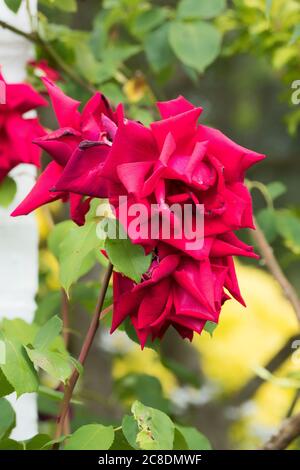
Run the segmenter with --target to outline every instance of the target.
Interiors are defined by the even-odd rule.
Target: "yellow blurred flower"
[[[149,88],[145,79],[143,75],[141,74],[137,74],[134,78],[130,79],[124,84],[123,89],[124,92],[127,98],[130,103],[136,103],[140,101],[145,95],[148,92]]]

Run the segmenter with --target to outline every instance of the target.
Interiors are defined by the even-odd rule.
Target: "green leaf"
[[[131,28],[132,33],[139,37],[144,37],[148,33],[163,23],[166,19],[168,13],[166,9],[157,7],[153,7],[148,10],[143,11],[136,17],[134,22]]]
[[[51,438],[49,435],[45,434],[37,434],[30,439],[25,441],[24,443],[26,448],[26,450],[41,450],[41,449],[45,450],[51,446],[47,446],[47,444],[51,442]]]
[[[35,313],[34,322],[41,326],[45,324],[50,318],[60,311],[61,305],[61,291],[51,291],[46,293],[46,294],[42,299],[38,300],[38,304],[37,309]]]
[[[68,438],[67,443],[64,450],[108,450],[113,443],[114,439],[114,431],[112,426],[104,426],[100,424],[90,424],[81,427],[77,430]]]
[[[150,375],[144,374],[133,373],[124,376],[116,382],[118,394],[121,400],[132,401],[136,399],[144,403],[145,405],[154,407],[164,411],[168,411],[168,400],[164,396],[160,381],[155,377]]]
[[[132,406],[132,412],[138,425],[139,431],[136,438],[136,442],[141,450],[169,450],[173,449],[174,433],[175,428],[173,423],[167,415],[161,411],[150,407],[144,406],[140,401],[135,401]]]
[[[38,390],[38,385],[39,383],[37,374],[31,361],[30,361],[25,349],[19,341],[14,339],[8,338],[1,334],[1,339],[5,341],[5,364],[1,364],[1,368],[6,378],[13,387],[17,394],[19,396],[25,393],[34,392]]]
[[[15,417],[15,413],[13,408],[9,402],[4,398],[0,398],[0,439],[7,438],[12,430],[15,426],[16,422]]]
[[[159,72],[172,64],[172,62],[174,59],[174,55],[168,41],[169,31],[169,24],[163,24],[163,25],[146,36],[144,44],[144,48],[146,55],[147,59],[150,65],[155,72]]]
[[[0,441],[0,450],[24,450],[24,446],[22,442],[19,442],[9,438],[5,438]]]
[[[204,328],[205,331],[209,333],[212,338],[214,332],[218,325],[217,323],[210,321],[206,321]]]
[[[4,318],[2,321],[2,330],[6,337],[10,338],[14,340],[18,340],[20,343],[25,344],[32,343],[35,337],[38,327],[34,324],[30,324],[23,320],[19,318],[11,319]]]
[[[4,0],[5,3],[9,9],[15,13],[17,13],[19,9],[22,2],[22,0]]]
[[[6,208],[11,204],[14,199],[17,189],[17,187],[15,181],[10,177],[8,176],[1,182],[0,187],[0,206]]]
[[[225,8],[226,4],[226,0],[181,0],[178,5],[177,10],[177,14],[179,18],[184,19],[208,19],[213,18],[222,13]]]
[[[60,255],[60,246],[63,241],[68,234],[72,229],[76,228],[76,224],[72,221],[70,220],[66,220],[55,225],[52,229],[48,237],[47,241],[49,250],[53,253],[56,258],[59,259]]]
[[[44,325],[39,329],[33,343],[34,348],[43,351],[47,349],[62,330],[63,325],[62,321],[58,316],[54,316]]]
[[[57,391],[59,390],[54,390],[48,387],[40,385],[38,391],[39,396],[48,398],[55,401],[61,402],[61,399],[62,401],[64,395],[63,392]],[[71,402],[71,403],[75,405],[83,405],[83,402],[77,399],[73,398],[72,397]]]
[[[181,432],[175,426],[174,439],[173,450],[189,450],[189,448],[185,439]]]
[[[76,0],[40,0],[41,2],[42,3],[49,7],[53,7],[59,9],[63,11],[72,13],[77,11],[77,4]]]
[[[190,450],[212,450],[211,445],[207,438],[201,433],[196,429],[192,427],[188,427],[177,425],[176,426],[177,430],[182,434],[188,446],[189,451]]]
[[[123,433],[131,447],[138,450],[138,446],[136,440],[139,430],[137,423],[134,417],[132,416],[124,415],[122,422],[122,429]]]
[[[286,192],[286,187],[282,182],[278,181],[273,181],[275,182],[270,183],[266,186],[267,190],[269,193],[273,201],[274,200],[276,199]]]
[[[196,69],[199,72],[203,72],[216,58],[220,54],[221,38],[221,33],[212,25],[202,21],[198,21],[187,23],[175,21],[170,24],[169,39],[172,48],[177,57],[186,65]]]
[[[138,283],[141,279],[142,275],[149,269],[152,258],[152,253],[146,256],[143,248],[139,245],[134,245],[128,237],[124,239],[118,238],[115,239],[107,237],[105,241],[105,250],[115,270],[123,274]],[[126,235],[122,228],[121,230],[126,237]],[[116,228],[120,228],[119,223]]]
[[[8,381],[3,373],[1,369],[0,370],[0,397],[4,397],[8,395],[14,391],[14,389],[10,383]]]
[[[72,368],[71,363],[69,356],[65,355],[60,352],[44,350],[42,351],[28,347],[26,347],[27,353],[31,360],[37,368],[41,368],[51,376],[65,383],[70,376],[72,372]]]
[[[92,268],[95,263],[95,249],[102,247],[102,241],[96,236],[96,222],[92,220],[87,222],[86,222],[84,226],[78,227],[77,226],[68,232],[60,246],[60,255],[59,259],[60,265],[60,280],[62,285],[68,294],[70,288],[80,277],[88,272]]]
[[[280,234],[283,238],[286,246],[295,254],[300,254],[300,219],[291,212],[287,210],[286,210],[276,212],[277,224],[277,229]]]
[[[115,433],[114,441],[111,447],[110,446],[110,451],[114,451],[114,450],[118,451],[125,450],[134,450],[134,448],[130,445],[129,444],[122,431],[123,430],[116,430]]]
[[[272,243],[276,238],[278,232],[277,229],[277,218],[276,213],[273,209],[269,208],[265,208],[260,211],[257,215],[257,220],[258,224],[263,231],[269,243]]]

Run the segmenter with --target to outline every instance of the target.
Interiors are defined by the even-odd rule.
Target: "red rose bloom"
[[[21,163],[27,163],[39,166],[40,160],[40,150],[32,144],[32,140],[43,135],[45,132],[37,118],[28,117],[24,117],[24,114],[35,109],[40,106],[44,106],[48,103],[29,85],[24,83],[14,84],[6,84],[3,77],[0,73],[0,80],[4,85],[3,89],[5,93],[5,103],[0,105],[0,182],[4,179],[9,172],[16,166]]]
[[[111,144],[110,138],[115,129],[114,116],[104,96],[99,93],[95,94],[84,107],[82,113],[77,109],[81,103],[67,96],[49,80],[44,78],[43,82],[47,88],[60,128],[40,138],[34,140],[35,144],[46,151],[54,159],[48,165],[27,197],[15,210],[12,214],[13,216],[24,215],[43,205],[58,199],[65,201],[70,200],[71,218],[80,225],[84,224],[84,218],[89,208],[89,199],[85,199],[75,190],[71,192],[67,191],[55,191],[58,182],[73,153],[77,155],[86,154],[88,161],[92,156],[95,147],[99,147],[98,152],[99,156],[105,153]],[[84,140],[88,142],[81,145]],[[99,194],[104,191],[100,189]]]

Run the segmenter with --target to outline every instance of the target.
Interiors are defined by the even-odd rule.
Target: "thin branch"
[[[296,291],[287,278],[281,268],[275,256],[272,248],[267,241],[263,232],[255,220],[256,230],[252,232],[252,236],[257,245],[262,256],[270,272],[277,281],[281,287],[284,294],[288,300],[291,304],[294,310],[299,323],[300,323],[300,300],[298,296]]]
[[[82,365],[84,364],[99,326],[99,322],[102,309],[113,268],[112,264],[109,264],[105,273],[94,314],[85,338],[78,360]],[[58,439],[63,433],[64,422],[67,414],[74,389],[79,377],[79,373],[77,369],[75,369],[70,377],[66,386],[64,396],[57,421],[57,426],[55,435],[55,439]]]
[[[293,398],[286,415],[286,418],[290,418],[292,415],[295,409],[297,404],[300,397],[300,391],[298,388],[294,394]]]
[[[28,33],[21,30],[12,25],[0,20],[0,27],[8,30],[18,35],[23,37],[29,41],[39,46],[44,49],[44,50],[55,63],[69,78],[88,91],[94,94],[95,89],[91,83],[84,79],[73,70],[63,59],[56,51],[49,42],[44,41],[37,32]]]
[[[264,383],[264,379],[256,375],[250,379],[230,400],[230,405],[234,406],[238,406],[246,401],[251,399],[255,394],[259,387]],[[287,340],[283,346],[270,360],[264,367],[271,373],[275,372],[288,358],[291,354],[292,350],[292,343],[297,340],[300,340],[300,335],[295,335]]]
[[[262,450],[282,450],[286,449],[293,440],[300,436],[300,412],[298,414],[283,421],[277,433],[274,435],[263,445]]]

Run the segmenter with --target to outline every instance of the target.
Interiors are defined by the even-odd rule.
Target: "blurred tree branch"
[[[263,232],[255,220],[256,231],[253,231],[252,236],[264,260],[264,261],[270,272],[277,281],[282,289],[285,296],[291,304],[294,310],[299,323],[300,323],[300,300],[298,296],[296,291],[285,275],[280,266],[275,256],[272,248],[268,242]]]
[[[264,445],[261,450],[282,450],[286,449],[291,442],[295,439],[300,436],[300,413],[297,414],[283,421],[283,422],[277,433],[272,436]]]
[[[251,399],[254,395],[260,386],[264,383],[264,379],[256,375],[244,385],[230,401],[231,406],[239,406],[244,402]],[[291,346],[293,342],[300,339],[300,335],[296,335],[288,339],[288,340],[283,346],[270,360],[270,361],[263,367],[272,373],[274,372],[287,360],[291,353]]]

